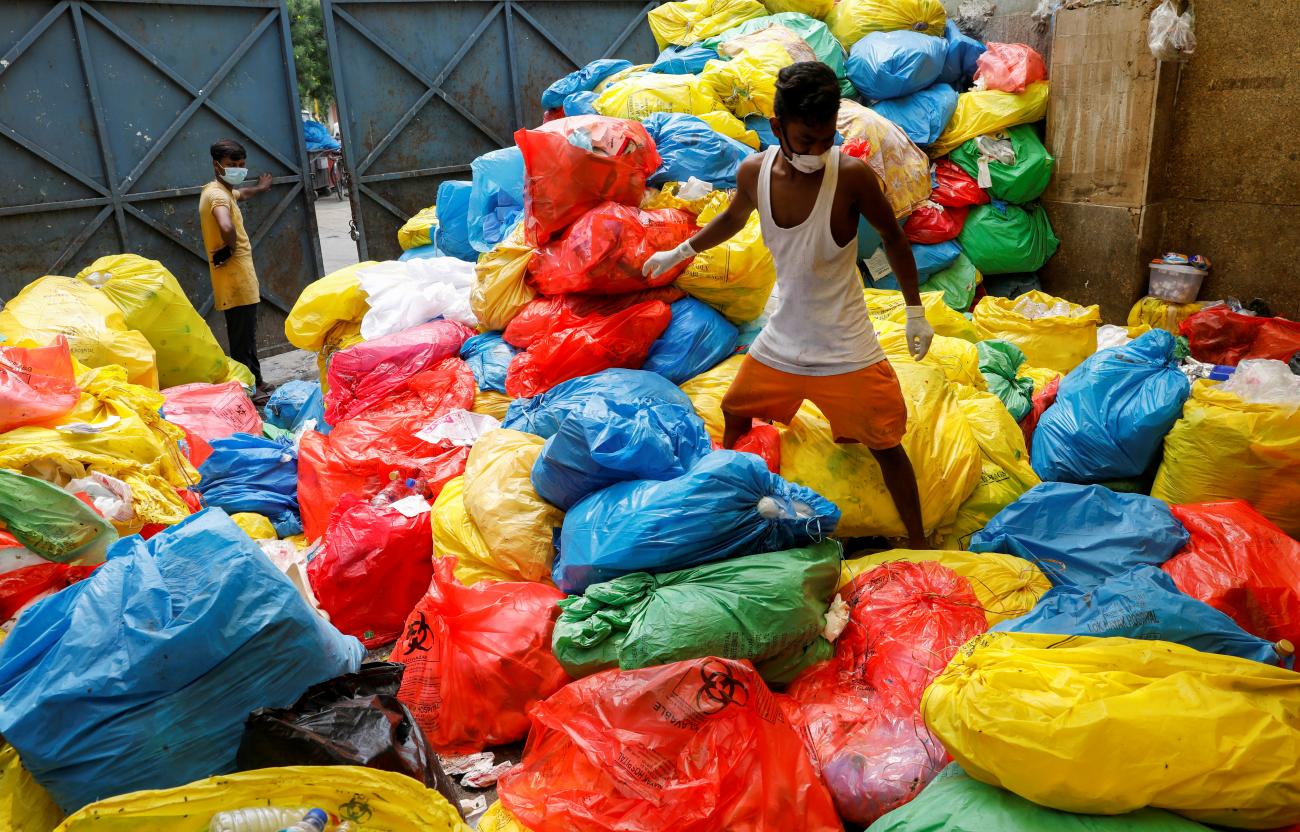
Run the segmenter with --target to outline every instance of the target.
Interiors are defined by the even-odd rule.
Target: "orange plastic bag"
[[[49,346],[32,348],[12,347],[0,347],[0,434],[24,425],[43,424],[56,419],[71,410],[79,401],[80,389],[76,383],[69,344],[64,336],[58,336]]]
[[[1023,43],[1003,43],[989,42],[986,51],[978,57],[975,81],[984,81],[984,88],[1018,94],[1024,92],[1029,85],[1047,79],[1047,69],[1042,56],[1034,49]]]
[[[708,657],[631,671],[609,670],[572,683],[532,709],[532,728],[521,764],[504,775],[497,788],[502,803],[531,832],[706,832],[841,831],[843,827],[795,729],[787,722],[776,700],[749,662]]]
[[[539,583],[481,581],[472,587],[465,587],[454,578],[455,557],[436,559],[432,584],[411,613],[389,660],[407,665],[397,697],[408,706],[432,746],[443,755],[476,752],[486,747],[518,741],[529,731],[528,709],[564,686],[570,679],[553,655],[550,646],[558,600],[565,596],[558,589]]]
[[[671,284],[690,265],[688,260],[654,278],[643,275],[642,268],[651,255],[677,247],[696,232],[694,217],[687,212],[675,209],[644,210],[628,205],[606,202],[585,213],[557,239],[539,249],[528,265],[528,284],[545,296],[570,293],[615,294],[630,292]]]
[[[564,295],[536,298],[525,306],[510,322],[503,332],[504,340],[519,349],[526,349],[545,336],[591,323],[599,316],[609,316],[643,302],[656,300],[671,304],[685,296],[685,292],[674,286],[663,286],[641,292],[608,296],[590,295]]]
[[[239,433],[261,436],[263,428],[262,419],[241,383],[236,380],[219,384],[197,383],[174,387],[161,391],[164,398],[163,414],[165,419],[184,428],[187,432],[207,442]]]

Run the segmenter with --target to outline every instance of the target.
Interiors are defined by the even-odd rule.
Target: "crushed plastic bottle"
[[[312,808],[298,822],[283,828],[278,832],[323,832],[329,821],[328,815],[320,808]]]
[[[1050,305],[1034,300],[1026,296],[1019,299],[1013,307],[1015,312],[1030,320],[1052,317],[1079,317],[1091,314],[1087,307],[1074,307],[1066,301],[1060,300]]]
[[[414,478],[408,478],[402,479],[397,471],[393,471],[390,475],[388,484],[370,500],[372,506],[381,507],[390,505],[410,496],[421,493],[420,481]]]
[[[220,812],[212,817],[208,827],[209,832],[277,832],[304,817],[308,810],[301,807],[287,808],[270,806],[272,807],[252,807]]]

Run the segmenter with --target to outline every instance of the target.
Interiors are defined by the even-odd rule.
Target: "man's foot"
[[[259,382],[256,387],[254,392],[250,398],[256,406],[260,408],[266,405],[275,389],[274,387],[264,382]]]

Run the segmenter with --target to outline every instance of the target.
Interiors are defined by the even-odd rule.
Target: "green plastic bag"
[[[748,556],[658,575],[640,572],[590,586],[582,596],[572,596],[559,602],[562,611],[554,629],[553,652],[568,673],[576,678],[614,667],[629,670],[705,656],[751,660],[768,683],[787,684],[805,667],[833,656],[833,646],[822,637],[826,613],[837,588],[842,552],[839,542],[828,540],[809,547]]]
[[[949,267],[935,273],[922,284],[922,291],[942,291],[944,295],[944,304],[960,312],[966,312],[972,305],[977,287],[981,279],[981,273],[963,252]]]
[[[979,369],[991,392],[997,395],[1017,422],[1024,418],[1032,407],[1033,383],[1031,378],[1017,376],[1018,369],[1025,361],[1024,353],[1013,343],[1003,340],[987,340],[976,343],[979,359]]]
[[[1040,203],[1027,208],[1010,204],[1000,203],[972,207],[959,237],[961,248],[978,269],[985,275],[1011,273],[1034,272],[1041,268],[1057,250],[1059,241],[1052,229],[1046,213]]]
[[[107,547],[119,537],[115,528],[72,494],[45,481],[0,468],[0,520],[4,521],[10,534],[31,551],[53,561],[64,563],[80,562],[91,563],[103,561]]]
[[[1016,163],[1008,165],[989,157],[988,169],[991,186],[986,189],[994,198],[1018,204],[1028,203],[1042,195],[1050,180],[1056,161],[1039,139],[1035,128],[1030,125],[1020,125],[1007,130],[1004,135],[1010,140]],[[979,180],[979,163],[982,155],[979,143],[981,139],[997,138],[1000,134],[968,140],[951,152],[950,159],[974,179]]]
[[[1163,810],[1143,809],[1131,813],[1111,816],[1075,814],[1042,807],[1005,790],[976,781],[954,763],[943,769],[918,797],[909,803],[886,814],[871,825],[870,832],[1034,832],[1208,832],[1208,827]]]
[[[845,54],[842,46],[823,22],[798,12],[784,12],[749,20],[701,42],[702,47],[716,51],[721,44],[729,40],[774,26],[781,26],[797,33],[808,45],[819,60],[831,68],[839,79],[842,94],[847,97],[856,97],[857,91],[847,79]]]

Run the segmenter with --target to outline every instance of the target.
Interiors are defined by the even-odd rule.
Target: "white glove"
[[[906,323],[905,334],[907,347],[915,361],[921,361],[929,351],[935,333],[933,328],[926,319],[923,306],[906,306]]]
[[[643,277],[657,278],[669,271],[684,261],[695,256],[697,252],[693,249],[688,240],[671,250],[658,252],[647,259],[643,266]]]

